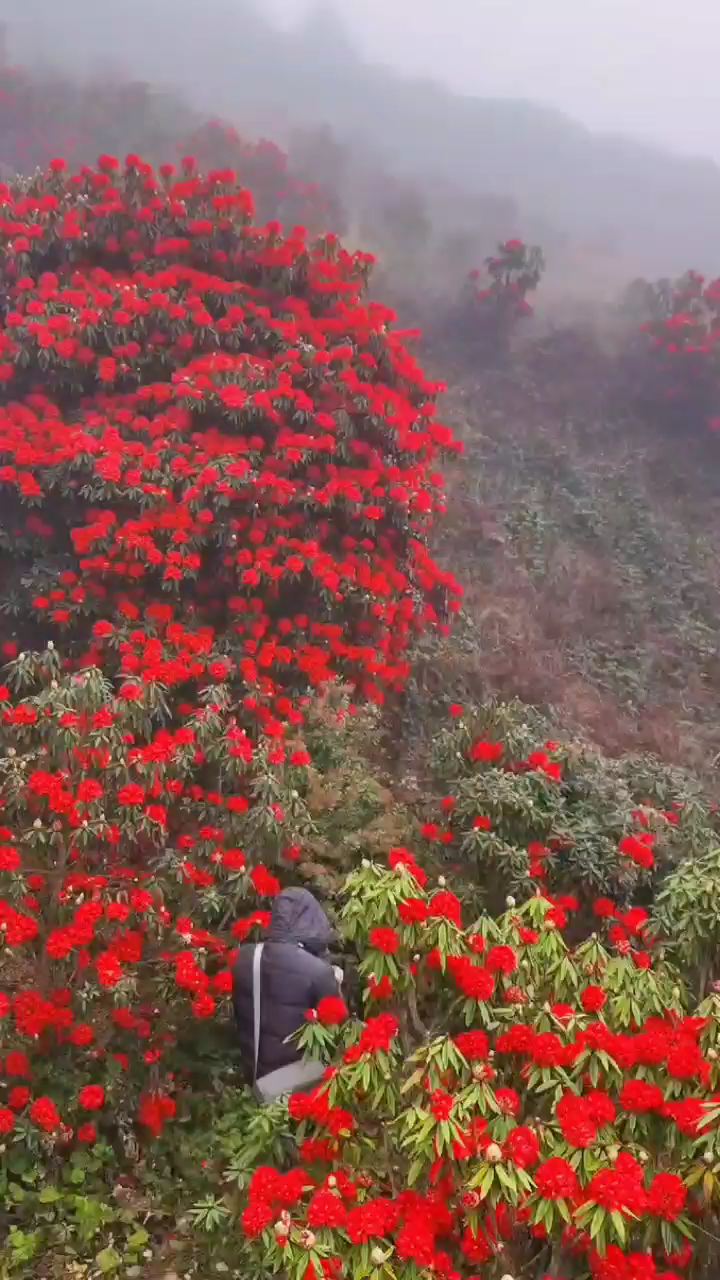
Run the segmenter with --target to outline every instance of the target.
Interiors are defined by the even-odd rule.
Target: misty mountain
[[[244,131],[260,131],[284,141],[299,127],[329,125],[337,138],[349,146],[373,151],[381,168],[427,187],[447,183],[472,195],[508,197],[520,211],[519,225],[507,229],[532,234],[550,226],[558,240],[596,246],[633,263],[635,270],[667,274],[690,267],[720,271],[717,231],[720,220],[720,168],[712,161],[681,156],[624,137],[596,134],[560,112],[528,101],[482,97],[482,70],[478,71],[478,97],[463,96],[431,81],[403,77],[387,66],[371,65],[358,55],[335,12],[322,5],[293,32],[278,31],[249,0],[131,0],[99,6],[96,0],[65,0],[61,6],[42,0],[2,0],[11,55],[88,73],[115,71],[179,88],[207,113],[227,116]]]

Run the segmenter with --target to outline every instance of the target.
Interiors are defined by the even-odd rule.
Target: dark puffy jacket
[[[310,892],[301,888],[289,888],[280,893],[274,904],[268,939],[265,944],[261,962],[261,1015],[258,1078],[303,1057],[295,1043],[285,1041],[304,1024],[306,1010],[316,1007],[322,997],[339,994],[339,988],[331,965],[325,956],[333,937],[332,929],[323,909]],[[252,1078],[254,1062],[253,979],[254,943],[241,946],[233,972],[233,1000],[244,1066],[248,1078]]]

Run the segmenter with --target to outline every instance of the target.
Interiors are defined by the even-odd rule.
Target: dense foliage
[[[301,1041],[314,1052],[332,1049],[339,1054],[322,1087],[291,1099],[287,1115],[299,1148],[300,1166],[289,1170],[263,1166],[251,1176],[242,1222],[253,1265],[304,1279],[309,1275],[416,1276],[425,1270],[441,1276],[594,1277],[598,1280],[677,1280],[714,1258],[718,1186],[718,997],[694,1009],[675,970],[659,957],[646,956],[640,983],[636,957],[612,954],[596,934],[574,948],[563,941],[564,912],[543,894],[469,925],[461,900],[442,880],[432,884],[408,850],[395,850],[388,869],[367,862],[347,882],[342,918],[345,934],[358,948],[370,1002],[382,991],[387,1003],[360,1024],[330,1002],[311,1013]],[[241,1148],[226,1176],[248,1180]],[[278,1106],[276,1125],[287,1123]]]

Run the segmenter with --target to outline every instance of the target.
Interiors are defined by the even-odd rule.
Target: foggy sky
[[[590,127],[624,133],[695,154],[706,154],[720,160],[720,77],[717,70],[720,53],[720,0],[568,0],[329,0],[341,15],[363,53],[410,73],[430,74],[458,90],[483,96],[526,97],[563,109]],[[265,0],[264,10],[289,23],[311,7],[313,0]]]

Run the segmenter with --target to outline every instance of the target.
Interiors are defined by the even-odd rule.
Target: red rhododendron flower
[[[84,1109],[88,1111],[94,1111],[102,1109],[105,1103],[105,1090],[102,1086],[90,1085],[81,1089],[78,1098],[79,1105]]]
[[[574,1201],[579,1195],[579,1184],[577,1176],[571,1165],[566,1161],[560,1158],[551,1158],[535,1170],[534,1177],[538,1193],[543,1198],[552,1201],[563,1200]]]
[[[398,909],[399,917],[403,923],[409,925],[423,923],[427,920],[429,914],[429,910],[425,902],[421,899],[413,898],[400,903]]]
[[[621,1091],[619,1100],[620,1106],[626,1112],[637,1114],[645,1114],[652,1111],[658,1111],[663,1107],[665,1099],[662,1089],[643,1080],[626,1081]]]
[[[341,1025],[348,1018],[348,1009],[344,1000],[340,997],[327,996],[320,1000],[317,1007],[317,1014],[319,1022],[326,1027]]]
[[[600,987],[591,985],[585,988],[581,995],[581,1003],[585,1012],[593,1014],[601,1012],[607,1003],[607,993]]]
[[[486,963],[489,970],[494,973],[500,973],[506,975],[514,974],[518,967],[518,960],[517,955],[511,947],[507,946],[493,946],[487,954]]]
[[[250,874],[250,878],[258,894],[262,896],[276,896],[280,893],[281,887],[279,880],[267,871],[265,867],[259,865],[253,868]]]
[[[504,752],[504,748],[503,744],[484,741],[476,741],[472,746],[470,750],[470,757],[472,761],[490,764],[496,764],[502,759]]]
[[[321,1188],[313,1195],[308,1206],[307,1215],[307,1222],[310,1227],[316,1229],[344,1227],[347,1219],[347,1210],[341,1198],[328,1188]]]
[[[13,1130],[16,1123],[16,1117],[13,1111],[7,1108],[0,1108],[0,1136],[8,1136]]]
[[[462,908],[459,900],[451,891],[443,890],[433,895],[429,907],[430,917],[435,918],[445,919],[462,928]]]
[[[677,1175],[667,1172],[661,1172],[656,1175],[650,1187],[648,1195],[648,1211],[653,1215],[670,1222],[676,1221],[683,1211],[687,1201],[687,1189],[682,1179]]]
[[[54,1133],[60,1128],[61,1122],[60,1114],[55,1103],[49,1097],[41,1096],[34,1101],[30,1109],[30,1118],[35,1125],[48,1133]]]
[[[505,1143],[505,1152],[507,1157],[521,1169],[530,1169],[537,1163],[540,1157],[540,1144],[536,1133],[525,1126],[520,1126],[511,1131]]]
[[[478,1030],[461,1033],[455,1036],[454,1041],[456,1046],[469,1062],[483,1061],[487,1059],[489,1054],[489,1040],[486,1033]]]
[[[395,955],[399,949],[400,943],[399,935],[393,928],[377,927],[370,931],[368,940],[371,947],[387,955]]]

